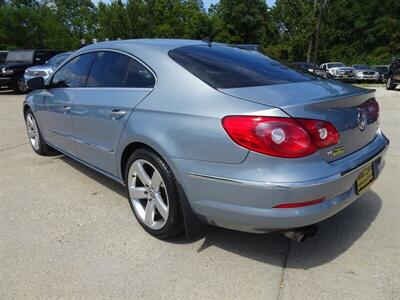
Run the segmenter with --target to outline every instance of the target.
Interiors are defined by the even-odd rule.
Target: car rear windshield
[[[175,61],[187,70],[209,85],[217,89],[248,87],[255,86],[270,85],[306,81],[313,80],[313,77],[297,72],[278,62],[273,60],[258,52],[245,50],[223,45],[197,45],[177,48],[169,52],[169,56]]]

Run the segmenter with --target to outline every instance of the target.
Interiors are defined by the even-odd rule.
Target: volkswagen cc
[[[45,156],[53,148],[126,186],[134,215],[147,232],[160,238],[168,238],[196,224],[193,220],[226,228],[257,233],[286,230],[315,224],[337,213],[363,195],[380,174],[384,165],[384,157],[389,141],[379,129],[379,107],[373,91],[300,73],[258,52],[222,44],[188,40],[169,40],[150,39],[102,42],[85,47],[75,52],[59,66],[46,82],[41,78],[34,78],[27,83],[33,91],[25,98],[23,108],[29,140],[35,152]]]

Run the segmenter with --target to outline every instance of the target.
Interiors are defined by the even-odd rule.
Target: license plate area
[[[375,177],[374,176],[374,172],[373,165],[369,164],[362,169],[361,172],[357,178],[355,184],[356,188],[356,192],[358,195],[366,191],[374,181]]]

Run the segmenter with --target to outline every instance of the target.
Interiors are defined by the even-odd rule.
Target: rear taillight
[[[309,206],[319,204],[323,202],[325,198],[326,197],[323,197],[315,200],[303,202],[287,203],[283,203],[275,206],[272,208],[296,208]]]
[[[241,146],[253,151],[277,157],[292,158],[302,157],[314,153],[317,149],[327,147],[336,144],[339,138],[339,135],[335,127],[329,122],[317,120],[274,117],[248,116],[228,116],[222,119],[222,125],[232,140]]]
[[[372,98],[360,105],[360,108],[364,110],[367,114],[369,120],[375,120],[379,118],[379,116],[380,108],[378,103],[375,98]]]

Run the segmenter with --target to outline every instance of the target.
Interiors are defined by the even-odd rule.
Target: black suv
[[[386,88],[387,90],[391,90],[395,89],[398,84],[400,84],[400,58],[398,58],[394,60],[394,61],[389,67],[386,84]]]
[[[14,92],[19,93],[24,93],[27,89],[24,80],[24,76],[25,69],[34,65],[38,65],[43,64],[49,59],[53,56],[64,51],[39,49],[40,50],[15,50],[9,51],[4,62],[0,66],[0,86],[7,86],[14,90]]]

